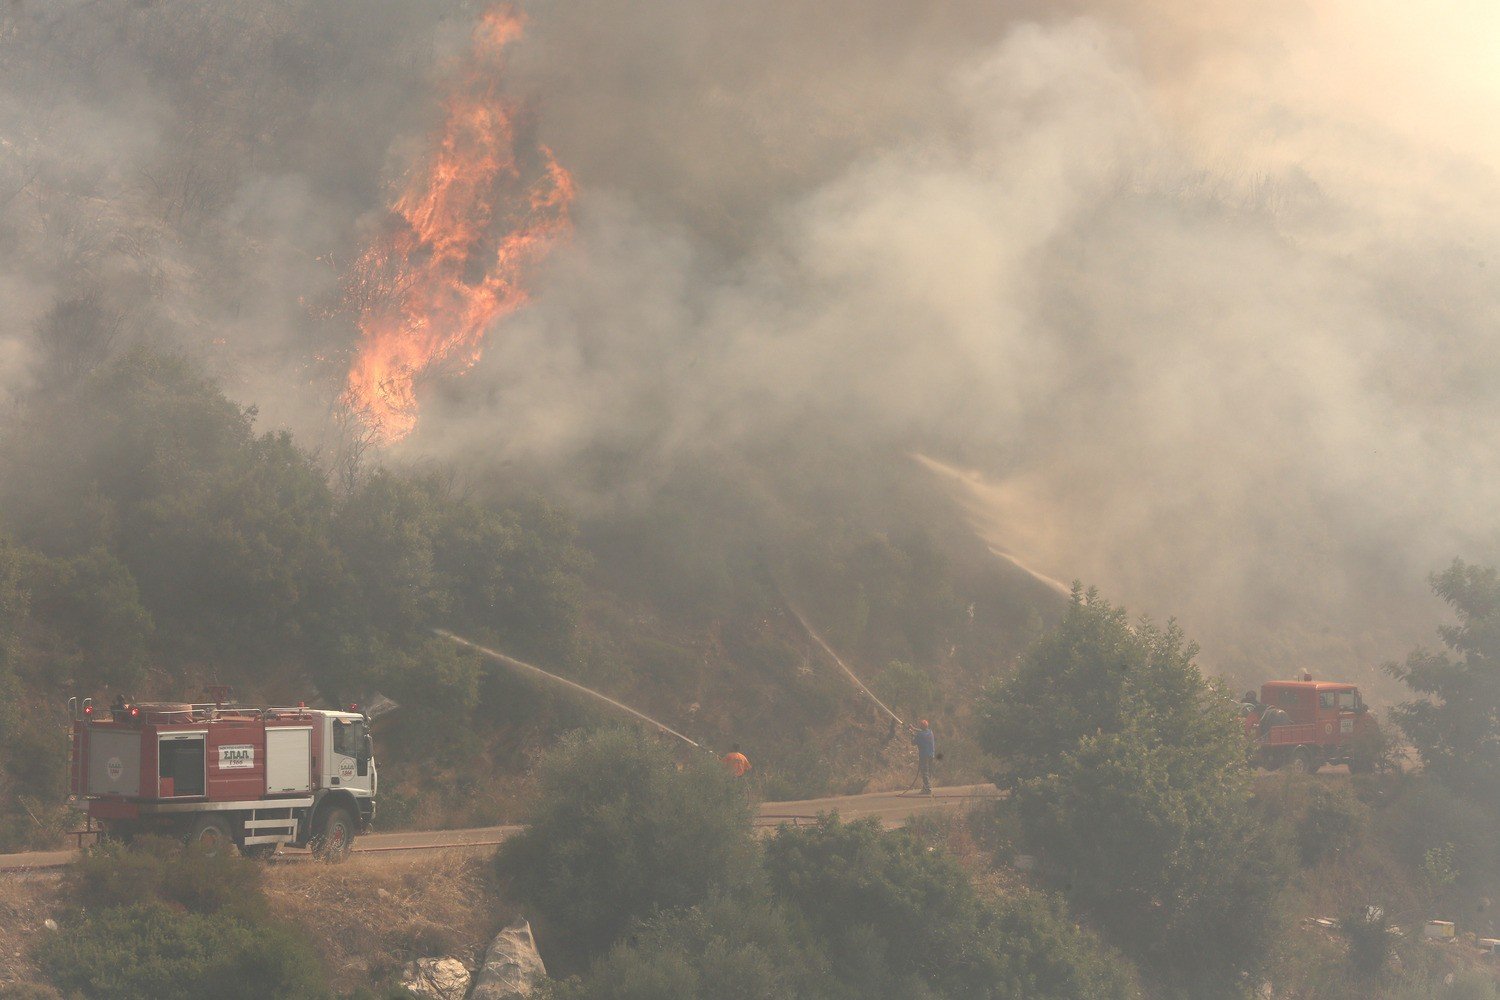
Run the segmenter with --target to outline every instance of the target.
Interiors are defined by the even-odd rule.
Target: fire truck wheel
[[[328,809],[322,814],[314,841],[313,850],[315,856],[324,861],[331,863],[340,863],[347,859],[351,849],[355,833],[355,823],[353,817],[347,808],[341,806]]]
[[[101,842],[105,840],[117,842],[128,846],[133,843],[135,832],[134,826],[123,821],[108,824],[104,829],[100,838]]]
[[[218,856],[226,853],[233,847],[233,836],[227,819],[221,816],[209,813],[198,816],[191,824],[187,838],[188,845],[197,847],[210,856]]]
[[[1297,750],[1293,759],[1293,766],[1296,771],[1306,774],[1316,773],[1321,763],[1314,750],[1303,746]]]

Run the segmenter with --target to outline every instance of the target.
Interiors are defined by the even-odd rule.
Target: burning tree
[[[386,230],[361,256],[346,279],[346,302],[359,313],[360,341],[348,375],[345,401],[383,440],[398,440],[411,432],[417,420],[416,379],[436,363],[451,358],[463,369],[478,361],[482,336],[493,322],[522,306],[528,298],[523,278],[568,228],[574,182],[548,148],[535,142],[524,127],[520,105],[501,91],[505,49],[523,33],[521,14],[503,5],[487,12],[476,27],[471,48],[448,99],[443,128],[424,170],[415,173],[393,206]]]

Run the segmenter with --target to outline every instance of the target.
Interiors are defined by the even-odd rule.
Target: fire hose
[[[909,729],[913,728],[898,716],[870,690],[815,629],[810,624],[795,605],[783,597],[786,606],[804,630],[853,683],[862,692],[868,697],[891,719],[893,724],[890,736],[894,737],[895,726],[899,725]],[[909,793],[919,779],[914,778],[912,783],[902,795]],[[941,760],[943,754],[936,754],[934,759]]]
[[[625,704],[582,685],[505,654],[480,645],[444,629],[434,628],[432,632],[441,637],[449,639],[509,667],[562,684],[571,689],[623,711],[654,727],[679,739],[698,750],[710,753],[714,752],[683,734]]]
[[[896,723],[903,726],[908,725],[870,690],[844,662],[818,632],[814,630],[796,606],[787,600],[786,605],[802,627],[856,686]]]

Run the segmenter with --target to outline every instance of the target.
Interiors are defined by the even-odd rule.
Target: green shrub
[[[227,914],[180,913],[157,900],[90,910],[41,944],[36,958],[56,985],[87,997],[114,1000],[197,1000],[209,996],[233,1000],[274,997],[290,1000],[312,1000],[329,996],[318,959],[307,944],[285,928],[253,924]]]
[[[59,652],[59,666],[67,668],[74,691],[94,691],[102,684],[130,690],[141,678],[154,624],[143,604],[137,584],[127,567],[105,548],[95,548],[77,557],[53,560],[34,553],[27,562],[27,580],[36,617],[65,639]]]
[[[1413,980],[1404,984],[1391,994],[1391,1000],[1500,1000],[1500,987],[1490,973],[1480,970],[1471,970],[1444,975],[1439,981]]]
[[[67,789],[67,752],[64,734],[56,721],[40,713],[17,712],[14,723],[0,737],[0,851],[50,846],[76,817],[63,804]]]
[[[300,936],[269,918],[259,884],[259,867],[244,859],[227,856],[212,857],[163,838],[144,837],[129,847],[109,842],[83,856],[68,872],[63,887],[75,904],[58,933],[42,941],[35,957],[54,985],[90,1000],[185,1000],[208,997],[242,1000],[271,997],[306,1000],[329,997],[320,958]]]
[[[386,650],[377,673],[379,688],[402,706],[393,718],[398,742],[409,758],[445,757],[451,759],[474,756],[480,749],[472,720],[479,701],[481,667],[478,655],[445,638],[429,637],[410,653]]]
[[[1027,651],[1016,674],[991,690],[982,709],[981,748],[1008,767],[996,780],[1011,787],[1027,844],[1046,857],[1075,906],[1092,914],[1113,941],[1143,959],[1166,985],[1195,997],[1233,994],[1265,962],[1277,928],[1276,897],[1283,880],[1279,846],[1247,807],[1248,778],[1241,725],[1227,698],[1204,677],[1194,661],[1198,649],[1177,627],[1132,620],[1096,594],[1077,590],[1060,626]]]
[[[827,962],[800,923],[783,908],[763,901],[716,899],[703,906],[645,921],[579,978],[554,986],[548,1000],[664,1000],[668,998],[710,998],[731,1000],[782,1000],[789,997],[812,1000],[847,996],[830,978]]]
[[[1420,870],[1429,883],[1434,889],[1441,890],[1450,887],[1456,883],[1459,873],[1454,863],[1454,844],[1447,843],[1430,848],[1425,852]]]
[[[829,793],[829,767],[821,752],[822,748],[814,744],[778,745],[775,757],[769,760],[753,758],[754,770],[750,776],[763,801],[796,801],[820,797]]]
[[[1380,812],[1377,825],[1402,862],[1410,868],[1426,873],[1437,888],[1460,880],[1473,885],[1493,885],[1500,877],[1500,856],[1494,849],[1494,819],[1486,808],[1466,795],[1445,786],[1424,775],[1406,777]]]
[[[938,704],[939,694],[936,683],[928,672],[907,662],[896,660],[889,663],[873,680],[873,688],[898,712],[910,719],[916,719],[933,713]]]
[[[1387,663],[1386,670],[1406,684],[1417,699],[1394,706],[1388,715],[1400,726],[1422,761],[1424,771],[1454,791],[1488,805],[1493,822],[1500,807],[1500,571],[1455,560],[1448,569],[1429,578],[1433,591],[1447,603],[1458,621],[1438,628],[1445,649],[1435,653],[1422,649],[1414,650],[1403,664]]]
[[[51,986],[35,984],[18,983],[4,986],[0,986],[0,1000],[64,1000],[63,995]]]
[[[418,796],[405,794],[393,789],[388,791],[382,788],[376,822],[378,830],[391,831],[411,828],[421,812],[421,801]]]
[[[1341,921],[1340,928],[1348,941],[1350,967],[1356,976],[1363,979],[1376,979],[1385,971],[1391,951],[1389,921],[1382,907],[1370,906],[1357,913],[1346,917]]]
[[[144,835],[128,846],[109,840],[81,856],[68,871],[65,884],[69,895],[91,907],[128,906],[142,901],[158,900],[200,915],[226,911],[247,916],[259,916],[262,906],[261,867],[252,861],[226,853],[211,855],[168,838]]]
[[[665,689],[682,691],[692,689],[700,678],[702,663],[700,654],[689,648],[646,636],[638,636],[629,639],[626,644],[624,659],[640,668],[640,672],[653,683]]]
[[[1307,802],[1295,828],[1295,840],[1303,865],[1311,866],[1342,854],[1355,845],[1367,832],[1370,821],[1369,811],[1346,783],[1333,785],[1314,781],[1307,790]]]
[[[514,900],[530,908],[562,944],[563,964],[603,953],[632,921],[657,911],[690,907],[753,876],[757,851],[750,823],[752,812],[743,787],[709,754],[696,754],[679,768],[668,750],[638,731],[613,730],[594,735],[571,734],[543,759],[538,770],[539,797],[527,816],[528,828],[502,846],[496,861]]]
[[[861,997],[978,997],[1041,1000],[1081,997],[1122,998],[1137,995],[1134,983],[1120,961],[1069,922],[1055,903],[1031,894],[989,902],[980,900],[962,869],[946,852],[924,845],[919,837],[904,832],[884,833],[873,820],[847,824],[830,817],[813,827],[782,829],[767,848],[767,869],[773,893],[801,916],[824,943],[838,981]]]

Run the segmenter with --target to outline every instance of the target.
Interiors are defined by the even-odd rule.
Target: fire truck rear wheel
[[[1314,749],[1303,747],[1298,749],[1293,758],[1293,766],[1296,771],[1307,774],[1312,774],[1317,772],[1322,763]]]
[[[224,817],[210,813],[201,815],[195,818],[189,828],[187,839],[188,845],[197,847],[210,856],[217,856],[228,853],[233,846],[233,837],[228,820]]]
[[[136,831],[134,825],[123,821],[107,823],[101,835],[100,841],[108,840],[120,843],[128,846],[133,843]]]
[[[355,833],[355,821],[349,810],[341,805],[327,810],[321,816],[313,847],[315,856],[324,861],[331,863],[340,863],[347,859],[351,849]]]

